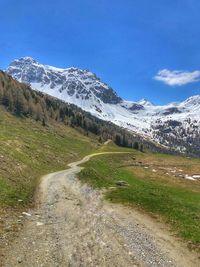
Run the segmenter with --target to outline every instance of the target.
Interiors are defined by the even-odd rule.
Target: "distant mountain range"
[[[188,152],[192,154],[200,155],[200,95],[193,96],[180,103],[172,103],[161,106],[157,106],[144,99],[137,102],[124,100],[108,85],[102,81],[93,73],[87,70],[83,70],[76,68],[69,68],[63,69],[41,64],[30,57],[24,57],[13,61],[5,71],[19,81],[28,84],[34,89],[50,95],[69,103],[74,104],[95,116],[106,121],[110,121],[119,126],[123,127],[148,139],[170,148],[172,148],[180,152]]]

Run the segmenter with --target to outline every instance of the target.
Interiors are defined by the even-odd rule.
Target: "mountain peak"
[[[184,101],[180,103],[180,106],[185,108],[189,110],[190,111],[194,110],[199,111],[200,107],[200,95],[194,95],[196,96],[192,96],[188,98]]]
[[[175,147],[180,151],[184,151],[191,148],[188,145],[188,135],[192,141],[199,150],[200,121],[200,96],[194,96],[189,98],[183,102],[179,103],[172,103],[162,106],[156,106],[146,99],[142,99],[138,102],[126,101],[121,99],[112,88],[102,81],[92,72],[73,67],[63,69],[47,65],[41,64],[31,57],[25,57],[16,60],[8,66],[7,73],[16,79],[21,82],[28,83],[34,89],[50,95],[69,103],[75,104],[84,110],[101,119],[112,122],[133,132],[166,146]]]
[[[146,99],[144,98],[140,100],[137,102],[137,103],[144,106],[153,106],[153,103],[152,103]]]
[[[200,104],[200,95],[195,95],[193,96],[192,96],[186,99],[184,102],[191,102]]]
[[[16,59],[9,65],[13,65],[12,64],[17,62],[20,63],[28,63],[33,64],[34,63],[38,63],[36,60],[31,57],[27,56],[26,57],[22,57],[18,59]]]
[[[25,61],[34,61],[32,62],[36,61],[36,60],[29,56],[25,56],[27,57],[22,57],[18,60]]]
[[[9,66],[6,72],[11,75],[16,79],[21,82],[31,84],[32,88],[49,94],[62,99],[67,102],[74,103],[82,107],[83,103],[82,104],[83,100],[92,101],[94,106],[94,102],[97,102],[95,106],[98,106],[100,102],[114,104],[120,103],[122,100],[116,93],[113,89],[103,82],[93,73],[87,70],[84,70],[74,67],[63,69],[47,65],[41,64],[32,58],[30,57],[24,57],[13,61]]]

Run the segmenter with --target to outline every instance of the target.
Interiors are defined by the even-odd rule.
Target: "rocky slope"
[[[99,118],[112,122],[127,129],[168,147],[173,148],[181,152],[188,152],[192,154],[199,154],[200,148],[200,96],[193,96],[180,103],[172,103],[162,106],[157,106],[144,99],[138,102],[130,101],[126,101],[119,97],[113,89],[99,79],[96,75],[89,71],[76,68],[69,68],[63,69],[41,64],[35,60],[29,57],[14,60],[9,66],[6,71],[16,79],[21,82],[30,84],[33,89],[38,90],[78,106]]]

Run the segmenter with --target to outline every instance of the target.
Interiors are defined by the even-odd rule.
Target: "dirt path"
[[[198,263],[182,244],[177,241],[162,229],[162,225],[160,225],[148,217],[139,213],[117,205],[113,205],[103,202],[100,193],[92,189],[86,185],[81,185],[76,175],[83,168],[78,165],[87,161],[98,154],[92,154],[77,162],[69,164],[69,169],[59,172],[50,174],[44,177],[41,184],[39,194],[40,202],[36,210],[30,212],[32,216],[27,215],[27,221],[22,232],[17,240],[15,240],[6,257],[6,261],[3,266],[10,267],[18,266],[29,267],[62,267],[66,266],[81,267],[93,267],[98,266],[102,267],[121,266],[125,267],[142,266],[178,266],[182,267],[187,266],[200,266]]]

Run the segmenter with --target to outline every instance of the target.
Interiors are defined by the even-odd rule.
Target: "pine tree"
[[[44,126],[46,126],[46,121],[44,117],[42,120],[42,126],[46,127]]]
[[[117,134],[115,137],[115,143],[120,146],[121,146],[121,136]]]
[[[35,116],[36,120],[40,120],[41,121],[43,117],[43,113],[41,105],[38,103],[36,105],[36,112]]]
[[[139,149],[139,144],[136,140],[133,145],[133,148],[137,150]]]
[[[140,144],[140,151],[143,152],[144,152],[144,149],[143,144]]]
[[[15,109],[16,115],[20,116],[25,115],[27,114],[28,110],[28,105],[26,100],[22,92],[18,90],[17,92],[17,96],[16,100]]]

